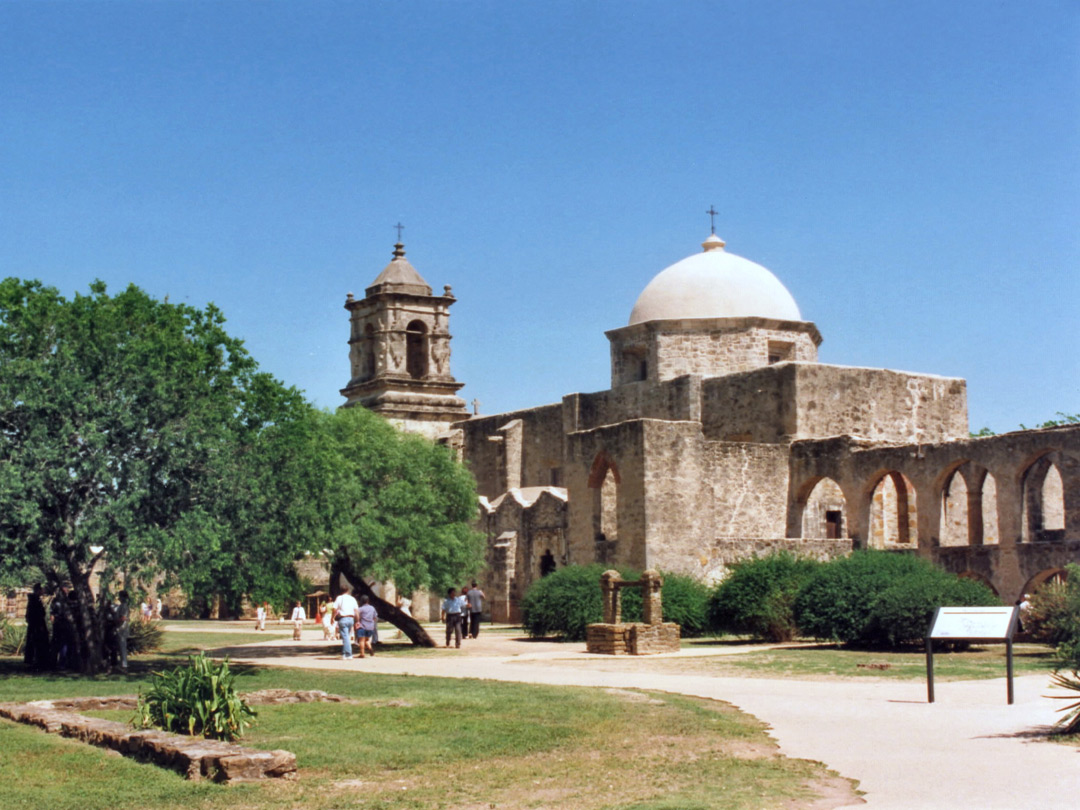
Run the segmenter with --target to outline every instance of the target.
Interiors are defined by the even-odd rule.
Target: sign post
[[[1007,703],[1012,706],[1014,699],[1012,641],[1018,625],[1019,607],[938,607],[925,640],[927,659],[927,681],[928,703],[934,703],[933,660],[933,641],[938,640],[989,643],[1005,643],[1007,655]]]

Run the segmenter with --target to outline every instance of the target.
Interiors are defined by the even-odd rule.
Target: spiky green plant
[[[1058,733],[1067,734],[1080,733],[1080,699],[1063,707],[1057,711],[1066,713],[1055,723],[1055,728]],[[1073,670],[1070,676],[1059,670],[1051,675],[1052,686],[1080,694],[1080,674],[1077,670]],[[1051,695],[1053,699],[1071,700],[1074,695]]]
[[[145,695],[140,692],[138,708],[137,724],[144,728],[154,727],[173,732],[230,741],[240,737],[246,727],[250,725],[256,714],[239,695],[234,684],[235,674],[230,671],[228,658],[219,663],[201,654],[197,656],[189,656],[187,665],[177,667],[170,672],[152,672],[153,681]]]

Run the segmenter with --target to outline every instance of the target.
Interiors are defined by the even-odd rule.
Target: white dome
[[[756,317],[796,321],[802,320],[797,304],[783,284],[765,267],[724,250],[724,242],[713,234],[703,244],[704,252],[690,256],[670,266],[653,278],[638,297],[629,319],[630,325],[653,320],[697,318],[713,318]]]

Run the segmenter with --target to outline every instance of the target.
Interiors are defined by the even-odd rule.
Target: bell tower
[[[358,300],[349,292],[344,306],[350,313],[350,356],[351,378],[341,393],[347,399],[343,407],[360,405],[381,414],[404,430],[433,438],[449,429],[451,423],[468,418],[465,402],[455,394],[464,385],[456,381],[450,370],[449,308],[456,299],[447,285],[442,295],[432,295],[432,289],[405,257],[404,245],[400,241],[394,245],[393,259],[365,291],[365,298]]]

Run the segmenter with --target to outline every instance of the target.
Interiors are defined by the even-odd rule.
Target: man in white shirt
[[[342,659],[347,660],[352,659],[352,640],[353,630],[359,610],[359,606],[356,600],[351,594],[351,588],[346,585],[340,595],[335,599],[333,609],[333,617],[337,624],[342,642]]]
[[[298,600],[294,607],[291,615],[291,619],[293,623],[293,640],[301,640],[301,632],[303,624],[306,619],[306,612]]]

